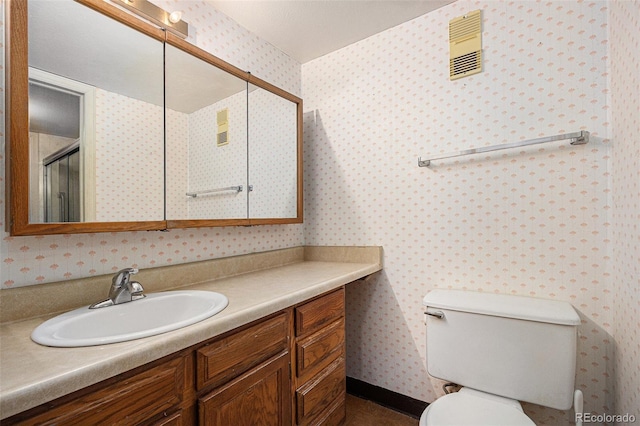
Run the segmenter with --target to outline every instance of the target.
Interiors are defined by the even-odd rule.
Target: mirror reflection
[[[81,129],[80,116],[84,93],[76,92],[70,89],[71,84],[55,85],[54,76],[32,69],[29,82],[29,107],[31,114],[29,125],[29,145],[31,152],[30,199],[30,221],[34,223],[45,222],[80,222],[84,214],[81,196],[79,147],[81,139]]]
[[[28,4],[29,100],[30,161],[29,216],[31,223],[54,222],[104,222],[164,220],[163,43],[73,1],[30,0]]]
[[[21,130],[9,138],[12,151],[20,153],[10,170],[12,235],[28,235],[256,224],[298,223],[302,220],[301,187],[298,181],[301,171],[301,130],[298,122],[301,100],[159,29],[137,21],[107,3],[91,3],[99,12],[73,0],[30,0],[13,9],[10,32],[16,46],[28,47],[28,66],[23,60],[11,61],[10,88],[11,102],[22,105],[27,96],[26,73],[28,68],[28,138],[26,130],[27,112],[23,107],[10,115],[11,124],[18,123]],[[28,175],[28,189],[19,187]],[[28,34],[20,33],[28,19]]]
[[[187,52],[167,44],[165,52],[166,81],[167,147],[167,220],[202,219],[242,219],[247,217],[247,82]]]
[[[262,88],[250,84],[249,91],[249,183],[252,187],[249,197],[249,218],[292,218],[297,216],[297,104]]]

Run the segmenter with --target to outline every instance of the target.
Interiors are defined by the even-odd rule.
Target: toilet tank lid
[[[434,289],[423,298],[423,303],[426,307],[435,308],[510,318],[532,321],[575,326],[580,324],[580,319],[570,302],[513,295],[456,290]]]

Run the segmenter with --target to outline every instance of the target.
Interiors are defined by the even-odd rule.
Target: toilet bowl
[[[534,422],[524,413],[518,401],[478,391],[468,388],[463,388],[458,392],[449,394],[438,399],[427,407],[420,419],[420,426],[461,426],[465,425],[484,426],[535,426]]]

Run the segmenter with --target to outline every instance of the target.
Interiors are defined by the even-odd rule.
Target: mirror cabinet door
[[[247,219],[247,82],[191,54],[167,43],[165,50],[166,88],[167,220],[202,220]]]
[[[253,219],[278,218],[297,218],[298,204],[298,104],[263,88],[250,84],[248,97],[249,119],[249,184],[253,190],[249,194],[249,217]]]
[[[72,0],[29,0],[28,5],[29,128],[29,222],[95,222],[164,221],[163,43]]]
[[[91,0],[31,0],[8,3],[10,19],[8,116],[7,139],[11,235],[40,235],[65,233],[152,230],[193,227],[291,223],[302,223],[302,163],[301,100],[106,2]]]

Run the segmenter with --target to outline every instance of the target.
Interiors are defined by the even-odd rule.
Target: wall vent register
[[[482,50],[481,27],[481,11],[477,10],[453,19],[449,23],[450,68],[450,81],[482,72]]]
[[[229,144],[228,133],[228,109],[226,108],[217,112],[217,146],[221,146]]]

